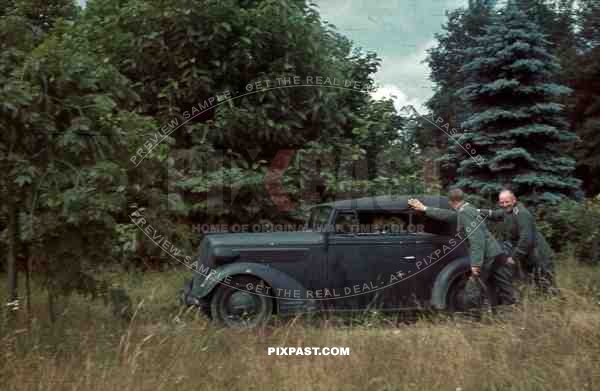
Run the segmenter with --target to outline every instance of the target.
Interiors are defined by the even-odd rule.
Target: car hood
[[[208,234],[202,241],[200,248],[200,263],[212,267],[243,257],[247,261],[275,261],[282,257],[288,259],[300,259],[305,256],[311,247],[322,245],[325,241],[323,233],[313,232],[277,232],[273,233],[252,233],[230,234]]]

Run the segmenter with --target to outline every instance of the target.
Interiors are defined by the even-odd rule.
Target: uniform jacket
[[[551,263],[554,255],[552,250],[545,239],[537,229],[535,225],[535,219],[531,212],[520,202],[513,207],[512,212],[507,212],[503,209],[497,209],[493,210],[489,209],[480,210],[482,216],[491,220],[502,220],[503,235],[512,245],[512,258],[523,265],[547,265]]]
[[[455,211],[444,209],[430,207],[426,207],[425,214],[432,218],[445,221],[454,221],[456,218],[458,230],[461,234],[463,239],[468,241],[471,265],[480,267],[491,265],[495,257],[503,252],[500,245],[486,227],[484,218],[482,218],[478,210],[468,203],[464,203],[460,208]]]

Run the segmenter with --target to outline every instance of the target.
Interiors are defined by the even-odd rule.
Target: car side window
[[[335,221],[334,223],[335,227],[335,234],[349,234],[358,232],[358,222],[357,213],[353,210],[349,210],[345,211],[337,211]]]
[[[408,213],[399,211],[381,213],[381,211],[359,211],[359,222],[362,233],[393,235],[400,235],[410,233],[410,217]]]
[[[423,213],[411,213],[411,223],[416,229],[416,234],[438,235],[441,236],[453,236],[456,232],[456,224],[448,222],[433,219],[427,216]]]
[[[312,209],[309,217],[307,221],[307,227],[312,230],[319,231],[323,231],[327,229],[327,225],[332,208],[329,206],[317,206]]]

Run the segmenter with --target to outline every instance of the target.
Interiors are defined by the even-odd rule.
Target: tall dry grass
[[[41,314],[29,324],[21,323],[16,330],[4,328],[1,335],[0,389],[13,390],[239,390],[270,389],[279,390],[600,390],[600,270],[579,265],[567,260],[560,268],[560,283],[564,293],[563,299],[544,299],[526,296],[520,306],[511,313],[477,322],[438,316],[429,317],[411,322],[395,322],[393,317],[369,316],[351,320],[328,316],[282,320],[260,330],[244,331],[216,328],[196,314],[179,313],[173,301],[182,277],[179,273],[148,275],[140,281],[121,275],[114,277],[132,290],[136,308],[134,319],[128,323],[115,320],[108,308],[74,297],[62,305],[62,314],[53,326],[45,320],[43,303],[34,299],[34,312]],[[266,349],[270,347],[350,347],[350,356],[269,356]]]

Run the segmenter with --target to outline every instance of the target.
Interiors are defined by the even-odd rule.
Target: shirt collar
[[[458,211],[462,211],[464,208],[466,206],[470,203],[466,202],[465,202],[459,207]]]

